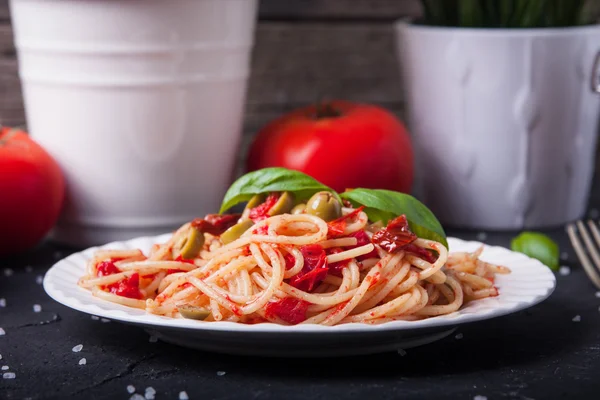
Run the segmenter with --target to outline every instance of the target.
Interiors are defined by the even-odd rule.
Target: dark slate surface
[[[12,259],[0,259],[0,297],[6,300],[6,307],[0,307],[0,325],[7,334],[0,336],[0,364],[16,374],[15,379],[0,379],[0,399],[92,398],[105,399],[129,399],[128,384],[143,396],[149,386],[156,390],[155,399],[178,399],[180,391],[186,391],[190,399],[424,399],[483,399],[475,396],[484,396],[488,399],[600,399],[600,299],[577,262],[562,228],[545,231],[558,241],[569,258],[561,263],[572,268],[568,276],[557,275],[558,285],[554,294],[542,304],[514,315],[461,326],[455,335],[430,345],[408,350],[405,356],[394,353],[338,359],[267,359],[227,356],[188,350],[163,343],[151,343],[147,334],[138,328],[117,323],[92,320],[90,316],[68,309],[51,300],[36,281],[54,261],[68,254],[70,250],[46,244],[28,254]],[[513,232],[488,233],[486,241],[491,244],[508,246]],[[450,231],[451,235],[474,240],[480,232]],[[599,205],[600,190],[595,190],[590,202],[592,210]],[[82,352],[74,353],[71,349],[78,344],[84,345]],[[34,303],[42,306],[40,314],[33,311]],[[87,364],[78,365],[81,358],[86,358]],[[14,271],[12,275],[6,276],[7,267]],[[572,320],[580,315],[580,323]]]

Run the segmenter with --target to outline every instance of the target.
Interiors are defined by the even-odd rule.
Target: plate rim
[[[477,241],[469,241],[454,237],[447,237],[450,244],[473,247],[484,245],[484,253],[492,251],[503,253],[515,258],[515,262],[528,264],[530,268],[536,268],[550,285],[544,288],[537,288],[538,293],[534,295],[530,294],[528,300],[514,302],[504,307],[488,308],[471,313],[460,313],[460,310],[452,314],[415,321],[394,321],[376,325],[361,323],[352,323],[330,326],[325,326],[312,324],[288,326],[271,323],[262,323],[250,325],[231,322],[205,322],[154,315],[138,309],[131,308],[106,301],[92,296],[89,291],[78,286],[76,280],[74,285],[66,286],[71,290],[76,290],[88,294],[91,301],[86,303],[56,287],[54,280],[58,279],[57,274],[70,265],[76,268],[83,267],[73,259],[79,257],[87,258],[86,253],[90,254],[98,249],[115,248],[136,248],[141,247],[139,243],[151,244],[165,242],[172,234],[167,233],[161,235],[140,237],[124,241],[111,242],[104,245],[91,247],[71,254],[52,265],[46,273],[43,280],[43,288],[52,299],[65,306],[80,312],[128,324],[172,330],[213,331],[236,333],[275,333],[279,335],[336,333],[359,333],[414,330],[449,327],[495,318],[518,312],[536,305],[547,299],[556,289],[556,278],[553,272],[539,261],[501,246],[493,246]],[[500,296],[491,299],[501,299],[503,287],[499,282]]]

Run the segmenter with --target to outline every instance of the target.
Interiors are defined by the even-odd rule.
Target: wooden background
[[[252,71],[249,87],[245,127],[246,139],[269,120],[288,110],[322,98],[342,98],[380,104],[400,114],[403,108],[402,94],[395,55],[392,22],[400,17],[419,15],[420,8],[418,0],[261,0],[252,63]],[[0,123],[9,126],[24,125],[25,119],[8,6],[8,0],[0,0]]]

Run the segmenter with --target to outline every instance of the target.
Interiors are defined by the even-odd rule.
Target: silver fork
[[[587,222],[591,236],[582,220],[579,220],[574,223],[568,224],[566,228],[570,240],[579,260],[588,276],[595,286],[600,289],[600,255],[599,251],[600,243],[600,230],[594,221],[588,220]],[[578,235],[583,239],[583,245]],[[594,239],[596,243],[592,240],[591,235]],[[592,260],[588,257],[588,253]]]

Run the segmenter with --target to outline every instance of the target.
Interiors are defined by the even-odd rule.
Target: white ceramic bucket
[[[402,69],[408,109],[408,122],[412,132],[418,166],[419,194],[445,224],[458,227],[504,229],[535,228],[558,225],[581,217],[585,210],[593,174],[600,105],[600,96],[592,90],[592,83],[599,72],[593,70],[594,61],[600,49],[600,26],[553,29],[476,29],[429,27],[400,22],[397,26],[398,54]]]
[[[217,211],[223,195],[232,179],[240,137],[257,4],[255,0],[12,0],[10,4],[29,131],[60,163],[68,183],[68,202],[53,237],[74,245],[87,245],[164,232],[193,218]]]

